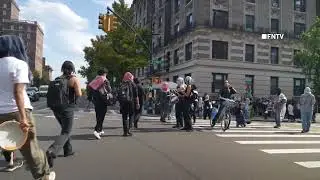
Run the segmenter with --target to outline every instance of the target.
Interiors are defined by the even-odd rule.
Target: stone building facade
[[[0,0],[0,33],[3,35],[15,35],[19,36],[23,39],[25,44],[27,48],[27,52],[30,59],[29,64],[30,69],[33,71],[35,70],[39,72],[40,76],[42,76],[42,71],[43,43],[44,32],[43,31],[38,23],[34,21],[19,20],[19,9],[17,4],[15,0]]]
[[[243,93],[250,91],[255,96],[269,96],[276,87],[281,87],[288,97],[297,96],[301,94],[308,83],[300,69],[296,68],[293,61],[294,53],[302,48],[298,39],[299,35],[311,26],[316,16],[316,0],[265,0],[174,0],[170,1],[154,0],[152,16],[153,32],[162,35],[153,37],[153,58],[164,62],[149,69],[151,75],[174,81],[180,76],[192,75],[200,93],[216,94],[223,85],[224,80],[228,79],[236,89]],[[274,40],[261,40],[261,34],[278,33],[284,34],[284,39]],[[163,67],[169,61],[170,67]],[[142,78],[142,73],[137,73]]]

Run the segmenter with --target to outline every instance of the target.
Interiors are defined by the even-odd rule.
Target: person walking
[[[138,108],[136,103],[135,105],[136,109],[135,107],[134,124],[134,128],[138,128],[138,123],[142,114],[143,106],[144,104],[145,94],[143,86],[141,84],[140,80],[138,78],[134,78],[134,82],[136,86],[139,100],[139,106]]]
[[[140,108],[138,93],[137,89],[134,83],[134,77],[130,72],[126,72],[123,78],[123,79],[118,95],[118,99],[120,103],[120,113],[122,114],[123,130],[123,136],[132,136],[132,134],[130,131],[132,124],[134,120],[134,114],[135,108],[138,109]]]
[[[204,103],[203,108],[203,118],[205,121],[208,116],[209,120],[211,119],[211,115],[212,107],[210,100],[210,96],[208,95],[207,94],[204,98],[203,105]]]
[[[170,93],[169,84],[166,82],[162,84],[159,100],[160,102],[160,121],[162,122],[166,122],[166,118],[168,118],[170,111]]]
[[[283,120],[285,116],[286,111],[286,107],[287,99],[285,95],[283,94],[281,89],[279,88],[276,89],[277,98],[275,102],[274,103],[275,120],[276,124],[274,127],[275,128],[279,128],[281,127],[281,123]]]
[[[97,139],[101,139],[101,135],[105,134],[104,133],[103,128],[103,124],[107,111],[107,97],[106,96],[111,93],[111,88],[109,80],[107,79],[108,71],[108,70],[103,68],[98,71],[98,75],[96,77],[93,81],[89,83],[89,89],[91,89],[92,93],[92,101],[94,105],[95,109],[96,117],[96,125],[94,129],[94,135]]]
[[[3,123],[7,121],[15,120],[19,122],[22,130],[28,133],[28,136],[25,144],[21,147],[20,151],[30,169],[32,175],[34,179],[45,180],[55,180],[56,175],[55,171],[51,171],[45,153],[40,149],[36,132],[36,125],[32,115],[32,106],[26,91],[26,85],[30,83],[29,72],[29,65],[21,59],[16,58],[11,52],[21,53],[22,55],[26,55],[25,46],[21,38],[13,35],[6,35],[4,36],[0,36],[0,97],[0,123]]]
[[[186,88],[186,84],[184,83],[184,79],[181,77],[180,76],[177,80],[177,89],[174,93],[178,98],[177,104],[176,102],[175,107],[176,125],[172,127],[175,128],[182,128],[183,126],[183,117],[184,99],[183,95],[185,92]]]
[[[293,101],[290,101],[288,104],[288,118],[290,122],[295,122],[294,110]]]
[[[192,78],[189,76],[188,75],[185,79],[186,87],[184,92],[183,93],[183,114],[184,126],[181,130],[191,131],[193,130],[191,117],[191,113],[192,95]]]
[[[300,133],[305,133],[309,132],[310,128],[311,120],[312,122],[312,117],[314,109],[315,101],[316,103],[315,97],[312,93],[310,88],[308,87],[306,87],[304,91],[304,94],[301,95],[300,100],[300,106],[302,125],[302,132]]]
[[[74,120],[74,110],[76,103],[78,97],[82,96],[81,88],[79,79],[74,75],[75,71],[74,64],[70,61],[65,61],[62,65],[61,72],[62,70],[62,75],[51,82],[48,89],[47,98],[47,104],[49,108],[53,111],[54,115],[61,127],[61,132],[59,136],[55,140],[53,144],[51,144],[46,153],[50,167],[53,167],[53,162],[59,152],[63,149],[64,153],[64,157],[72,156],[74,153],[71,143],[71,138],[70,138]],[[62,98],[56,98],[60,96]]]

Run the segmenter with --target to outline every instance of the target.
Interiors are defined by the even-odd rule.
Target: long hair
[[[25,45],[23,41],[19,36],[13,35],[2,35],[4,36],[0,36],[0,58],[7,57],[11,56],[26,62],[28,65],[30,60],[27,54]],[[29,79],[32,81],[33,78],[32,73],[29,68]]]
[[[75,68],[74,64],[70,61],[65,61],[62,65],[62,66],[61,70],[64,75],[72,75],[70,74],[75,73]]]

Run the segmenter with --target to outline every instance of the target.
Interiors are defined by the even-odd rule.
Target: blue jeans
[[[311,112],[305,112],[301,111],[301,113],[302,127],[303,131],[308,132],[310,130],[310,126],[312,118],[313,113]]]

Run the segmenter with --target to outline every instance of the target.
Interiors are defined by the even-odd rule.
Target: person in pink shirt
[[[107,78],[108,70],[106,69],[102,69],[98,71],[98,75],[93,81],[89,83],[89,86],[92,90],[92,101],[95,107],[96,119],[96,125],[94,129],[94,133],[93,133],[96,138],[100,140],[102,135],[104,134],[103,128],[103,124],[107,111],[107,103],[106,103],[101,95],[101,90],[105,91],[109,93],[111,92],[111,89],[110,84]]]

